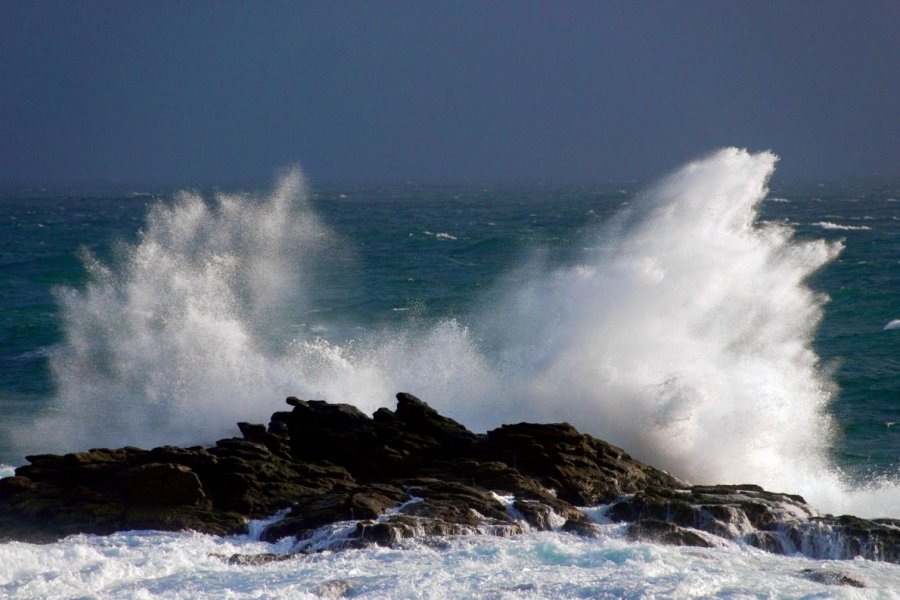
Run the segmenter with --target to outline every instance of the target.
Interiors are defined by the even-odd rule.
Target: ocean
[[[779,180],[774,155],[725,148],[648,183],[616,182],[586,186],[522,185],[327,185],[308,183],[298,169],[287,169],[268,189],[160,191],[113,186],[73,189],[9,188],[0,193],[0,476],[10,475],[28,453],[73,451],[106,446],[210,443],[237,434],[236,421],[266,422],[288,395],[355,404],[367,413],[392,404],[395,392],[409,391],[476,432],[518,421],[566,421],[692,483],[756,483],[774,491],[800,493],[820,512],[900,519],[900,181],[876,179],[798,183]],[[224,538],[191,533],[125,532],[108,537],[74,536],[50,545],[0,543],[0,596],[28,598],[197,598],[394,597],[401,598],[900,597],[900,566],[862,560],[828,561],[770,555],[737,542],[702,550],[630,541],[596,509],[601,537],[587,540],[559,532],[535,532],[513,538],[464,537],[407,546],[304,555],[261,566],[231,565],[215,556],[240,552],[290,552],[291,540],[266,545],[250,535]],[[830,585],[809,577],[809,569],[846,573],[866,588]]]

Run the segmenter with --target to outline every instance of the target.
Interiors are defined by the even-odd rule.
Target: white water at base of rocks
[[[757,597],[900,598],[900,566],[863,560],[827,561],[774,555],[733,544],[723,548],[703,549],[628,542],[621,537],[622,526],[604,525],[598,539],[542,531],[513,537],[465,536],[443,539],[436,545],[410,543],[402,549],[374,548],[302,555],[257,566],[229,564],[219,556],[290,551],[290,540],[268,545],[243,536],[226,538],[188,533],[127,532],[104,537],[77,535],[49,545],[0,543],[0,597],[55,599],[77,597],[106,598],[316,598],[327,597],[380,598],[649,598],[740,598]],[[865,584],[865,588],[823,584],[812,580],[803,572],[837,573]]]

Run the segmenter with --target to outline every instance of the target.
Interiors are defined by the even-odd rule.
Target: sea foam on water
[[[373,548],[301,555],[262,565],[233,565],[222,559],[235,553],[284,552],[283,545],[264,544],[241,537],[224,538],[190,533],[129,532],[100,537],[75,535],[48,546],[17,543],[0,544],[0,593],[19,598],[70,598],[74,597],[198,599],[205,598],[411,598],[648,598],[774,597],[897,598],[897,565],[868,561],[831,561],[779,556],[731,544],[726,548],[701,549],[628,542],[609,525],[595,539],[543,531],[510,537],[462,536],[450,539],[440,549],[412,541],[404,548]],[[821,583],[844,576],[867,586],[862,588]]]
[[[209,442],[234,431],[235,421],[265,419],[287,394],[353,403],[368,413],[389,402],[396,391],[410,391],[476,431],[517,421],[565,421],[622,447],[639,458],[695,483],[755,483],[774,490],[802,493],[819,509],[873,516],[900,516],[900,494],[893,483],[867,490],[849,491],[827,458],[836,432],[827,408],[835,387],[811,346],[827,298],[810,290],[805,280],[840,253],[841,243],[795,239],[791,228],[756,219],[777,157],[730,148],[722,150],[675,171],[590,235],[580,260],[561,268],[527,263],[497,282],[494,291],[466,315],[362,334],[351,340],[284,336],[317,289],[315,274],[328,269],[339,252],[337,235],[318,222],[299,171],[289,171],[269,197],[218,194],[209,203],[195,193],[182,193],[171,205],[157,204],[150,211],[138,242],[109,264],[85,257],[92,278],[83,290],[61,291],[65,341],[51,360],[58,392],[54,406],[22,439],[52,440],[60,451],[109,445]]]

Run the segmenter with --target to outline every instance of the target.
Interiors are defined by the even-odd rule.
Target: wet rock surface
[[[866,587],[863,582],[844,573],[825,570],[803,569],[800,573],[801,576],[810,580],[827,585],[850,586],[848,587],[862,588]]]
[[[269,424],[238,423],[241,436],[218,441],[213,447],[179,447],[100,449],[63,455],[35,455],[11,477],[0,479],[0,540],[48,542],[73,533],[105,534],[131,529],[190,530],[215,534],[247,533],[248,523],[285,511],[287,516],[262,528],[259,538],[269,542],[292,536],[299,551],[400,544],[411,538],[434,542],[445,536],[467,534],[513,535],[529,530],[559,530],[593,536],[596,525],[578,506],[608,505],[607,515],[611,521],[628,523],[627,534],[630,539],[706,547],[737,541],[773,552],[829,558],[863,557],[900,563],[900,522],[819,515],[798,496],[768,492],[756,486],[689,486],[674,477],[635,460],[619,448],[584,434],[567,424],[510,424],[482,434],[474,434],[410,394],[400,393],[395,411],[382,408],[369,417],[351,405],[287,398],[291,410],[274,413]],[[274,554],[254,558],[231,557],[235,562],[281,560]]]
[[[685,533],[700,531],[712,534],[724,540],[733,540],[777,554],[801,554],[812,558],[837,559],[863,558],[900,563],[900,523],[889,519],[868,520],[850,516],[820,515],[798,495],[768,492],[756,485],[720,486],[688,486],[682,489],[664,488],[650,488],[622,498],[610,507],[608,515],[612,520],[631,523],[628,535],[637,538],[686,545],[707,545],[709,538],[692,543]],[[663,522],[680,528],[655,539],[652,534],[642,534],[636,525],[649,522]]]

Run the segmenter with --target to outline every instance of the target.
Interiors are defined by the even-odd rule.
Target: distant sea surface
[[[770,178],[775,159],[727,149],[651,185],[544,186],[420,185],[308,187],[300,173],[286,174],[272,189],[195,191],[6,189],[0,196],[0,460],[7,475],[28,453],[73,451],[97,446],[207,443],[236,433],[235,420],[263,422],[291,395],[353,403],[368,411],[392,405],[393,392],[410,391],[477,432],[515,420],[567,421],[687,480],[714,483],[756,483],[781,491],[801,493],[822,511],[900,517],[900,182],[880,180],[792,183]],[[606,542],[569,544],[560,537],[527,536],[520,541],[461,541],[442,551],[429,550],[415,567],[436,574],[468,564],[453,588],[460,594],[492,588],[495,597],[573,595],[637,595],[642,582],[663,595],[759,594],[760,588],[730,588],[701,558],[650,544],[627,544],[612,531]],[[84,593],[158,593],[171,596],[201,570],[210,578],[197,597],[237,589],[227,573],[205,558],[188,567],[190,553],[206,555],[220,546],[258,542],[141,533],[132,538],[74,539],[56,545],[49,569]],[[129,588],[83,582],[92,561],[63,559],[91,550],[110,577],[139,545],[182,548],[184,566],[149,565]],[[368,552],[340,558],[356,576],[357,595],[387,596],[417,586],[396,569],[400,551]],[[0,593],[65,596],[15,560],[50,550],[1,544]],[[786,560],[731,550],[736,571],[771,570],[775,588],[792,597],[819,591],[814,582],[797,583]],[[288,571],[272,566],[272,596],[324,590],[288,581]],[[604,587],[578,568],[631,563]],[[516,560],[534,570],[569,569],[569,578],[522,579]],[[312,557],[304,567],[318,586],[336,575],[333,568]],[[867,575],[887,591],[898,572],[884,564]],[[651,564],[675,564],[673,575],[663,579]],[[493,581],[484,569],[492,560],[503,567]],[[690,592],[689,578],[710,584]]]

